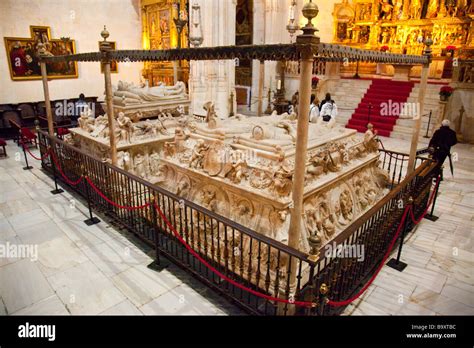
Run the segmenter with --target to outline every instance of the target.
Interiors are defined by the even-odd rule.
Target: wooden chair
[[[9,139],[14,139],[18,143],[20,138],[21,120],[21,116],[19,110],[10,110],[2,112],[2,115],[4,136]]]
[[[29,128],[25,127],[21,127],[20,132],[21,139],[21,143],[30,146],[38,147],[37,137]]]
[[[31,104],[25,103],[21,103],[23,104],[19,104],[18,108],[20,111],[21,118],[23,123],[23,125],[28,125],[32,126],[33,125],[35,120],[36,120],[36,112],[34,106]]]
[[[0,147],[4,148],[3,149],[3,151],[4,152],[0,153],[0,157],[7,157],[6,146],[7,144],[5,140],[6,139],[0,138]]]

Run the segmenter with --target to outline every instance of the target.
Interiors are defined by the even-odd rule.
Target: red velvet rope
[[[282,303],[293,304],[297,306],[306,307],[314,307],[317,305],[315,303],[302,301],[295,301],[283,299],[275,297],[256,291],[241,284],[228,277],[219,271],[211,265],[198,254],[195,250],[191,248],[167,219],[155,202],[154,206],[157,211],[166,224],[173,232],[176,237],[186,248],[189,252],[214,273],[223,279],[237,287],[243,290],[253,294],[257,296],[268,300]]]
[[[56,167],[65,181],[70,185],[75,186],[79,185],[82,181],[83,180],[83,176],[81,176],[78,180],[74,181],[70,180],[64,173],[62,170],[61,166],[59,165],[58,161],[54,152],[51,152],[51,157]]]
[[[51,152],[51,148],[49,148],[47,152],[41,157],[37,157],[31,152],[29,148],[25,146],[24,142],[21,140],[20,142],[23,148],[32,158],[36,160],[41,161],[45,159],[49,156]]]
[[[131,211],[135,210],[139,210],[150,206],[151,204],[152,203],[147,203],[143,205],[131,207],[132,206],[123,206],[116,203],[111,200],[100,191],[95,185],[90,178],[86,176],[85,178],[86,180],[93,189],[105,200],[109,203],[118,208]]]

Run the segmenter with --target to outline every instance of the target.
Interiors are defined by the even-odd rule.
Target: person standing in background
[[[311,95],[311,99],[310,112],[309,119],[311,123],[316,123],[318,118],[320,114],[319,110],[318,101],[315,95],[313,94]]]

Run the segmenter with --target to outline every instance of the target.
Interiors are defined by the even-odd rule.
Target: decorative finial
[[[106,28],[105,24],[104,27],[104,28],[102,32],[101,31],[101,36],[104,40],[105,42],[107,39],[110,35]]]
[[[312,19],[314,18],[318,15],[319,11],[319,9],[317,5],[310,0],[310,1],[305,4],[302,10],[303,16],[309,21],[306,25],[307,29],[309,27],[313,28]]]
[[[429,36],[425,41],[425,49],[423,53],[428,58],[431,63],[432,51],[431,46],[433,45],[433,41]]]

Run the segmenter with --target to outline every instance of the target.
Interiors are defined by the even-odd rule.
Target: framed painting
[[[114,60],[112,60],[111,63],[111,73],[118,73],[118,62]],[[113,50],[116,50],[116,42],[111,41],[110,43]],[[104,71],[103,66],[101,63],[101,72],[103,75]],[[100,45],[100,40],[99,43]]]
[[[68,38],[55,39],[51,39],[50,27],[42,26],[30,26],[30,38],[8,37],[4,37],[5,46],[11,79],[15,81],[20,80],[36,80],[41,79],[41,74],[37,50],[38,44],[42,43],[46,49],[47,54],[55,56],[72,54],[76,54],[75,41]],[[77,78],[78,74],[77,62],[53,62],[46,65],[49,79],[54,79]]]

